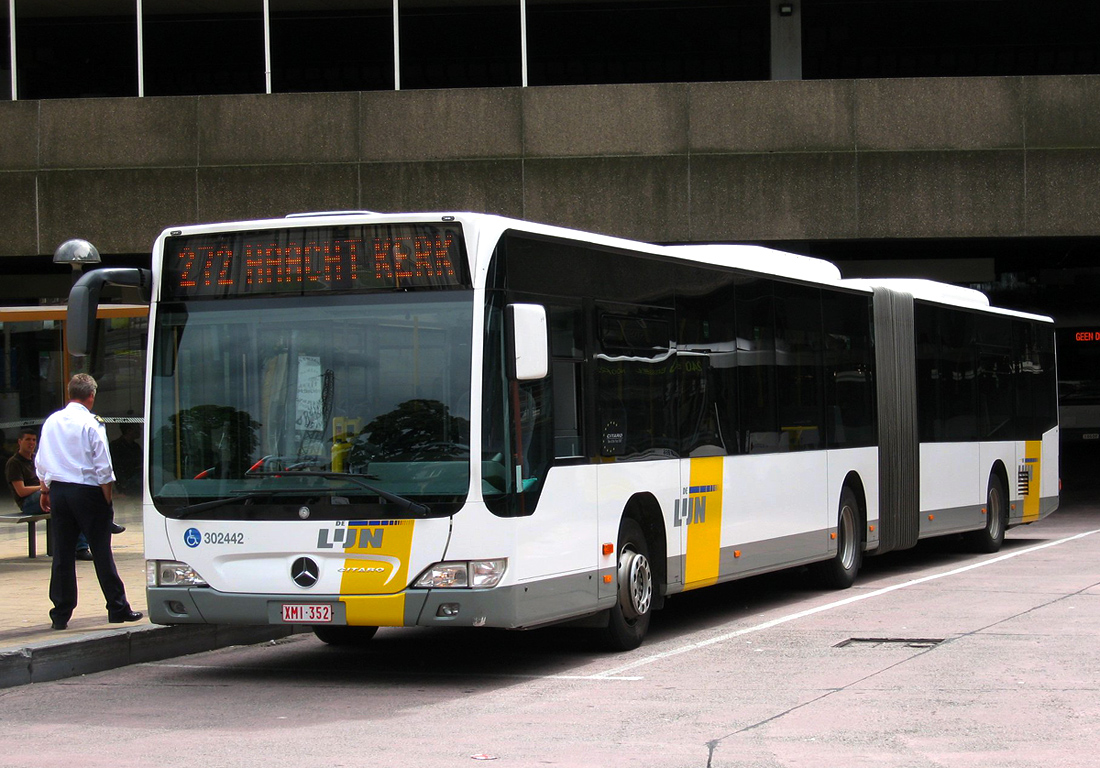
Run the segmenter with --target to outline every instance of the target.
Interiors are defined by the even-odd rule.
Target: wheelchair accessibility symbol
[[[184,541],[189,548],[195,548],[199,546],[201,542],[201,535],[198,529],[194,528],[189,528],[184,535]]]

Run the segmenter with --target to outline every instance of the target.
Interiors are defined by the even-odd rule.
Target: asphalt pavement
[[[79,601],[66,630],[52,630],[48,612],[51,606],[48,595],[52,559],[47,555],[46,520],[37,524],[37,557],[29,559],[27,524],[0,523],[0,688],[93,673],[134,663],[164,659],[232,645],[257,643],[290,635],[290,627],[221,627],[197,625],[167,627],[150,624],[147,615],[142,520],[138,504],[116,503],[116,521],[127,529],[112,538],[115,561],[133,609],[146,614],[142,621],[126,624],[110,624],[92,561],[77,561]]]

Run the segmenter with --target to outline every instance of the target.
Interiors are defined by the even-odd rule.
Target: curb
[[[148,625],[126,629],[109,630],[87,635],[78,639],[60,639],[17,649],[0,651],[0,689],[29,684],[46,682],[113,669],[128,665],[162,660],[234,645],[248,645],[279,639],[295,633],[294,625],[246,627],[210,625],[181,625],[169,626]]]

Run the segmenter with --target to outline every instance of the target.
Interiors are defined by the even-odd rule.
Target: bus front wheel
[[[848,589],[854,582],[862,560],[861,533],[862,517],[858,499],[850,487],[845,487],[841,495],[838,513],[837,536],[837,551],[834,557],[819,565],[819,573],[822,581],[827,587],[835,589]]]
[[[371,640],[377,631],[378,627],[368,626],[314,626],[313,631],[316,637],[327,644],[337,646],[351,646],[364,644]]]
[[[635,520],[628,518],[622,521],[618,538],[617,595],[616,603],[610,610],[609,621],[604,636],[605,644],[610,650],[625,651],[637,648],[642,642],[648,630],[653,602],[654,588],[653,572],[649,560],[649,549],[641,528]]]

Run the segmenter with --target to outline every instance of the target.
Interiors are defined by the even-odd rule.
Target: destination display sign
[[[294,228],[228,232],[170,237],[164,243],[163,299],[221,298],[263,295],[290,295],[323,292],[352,292],[470,287],[461,226],[453,223],[447,225],[428,223]]]

